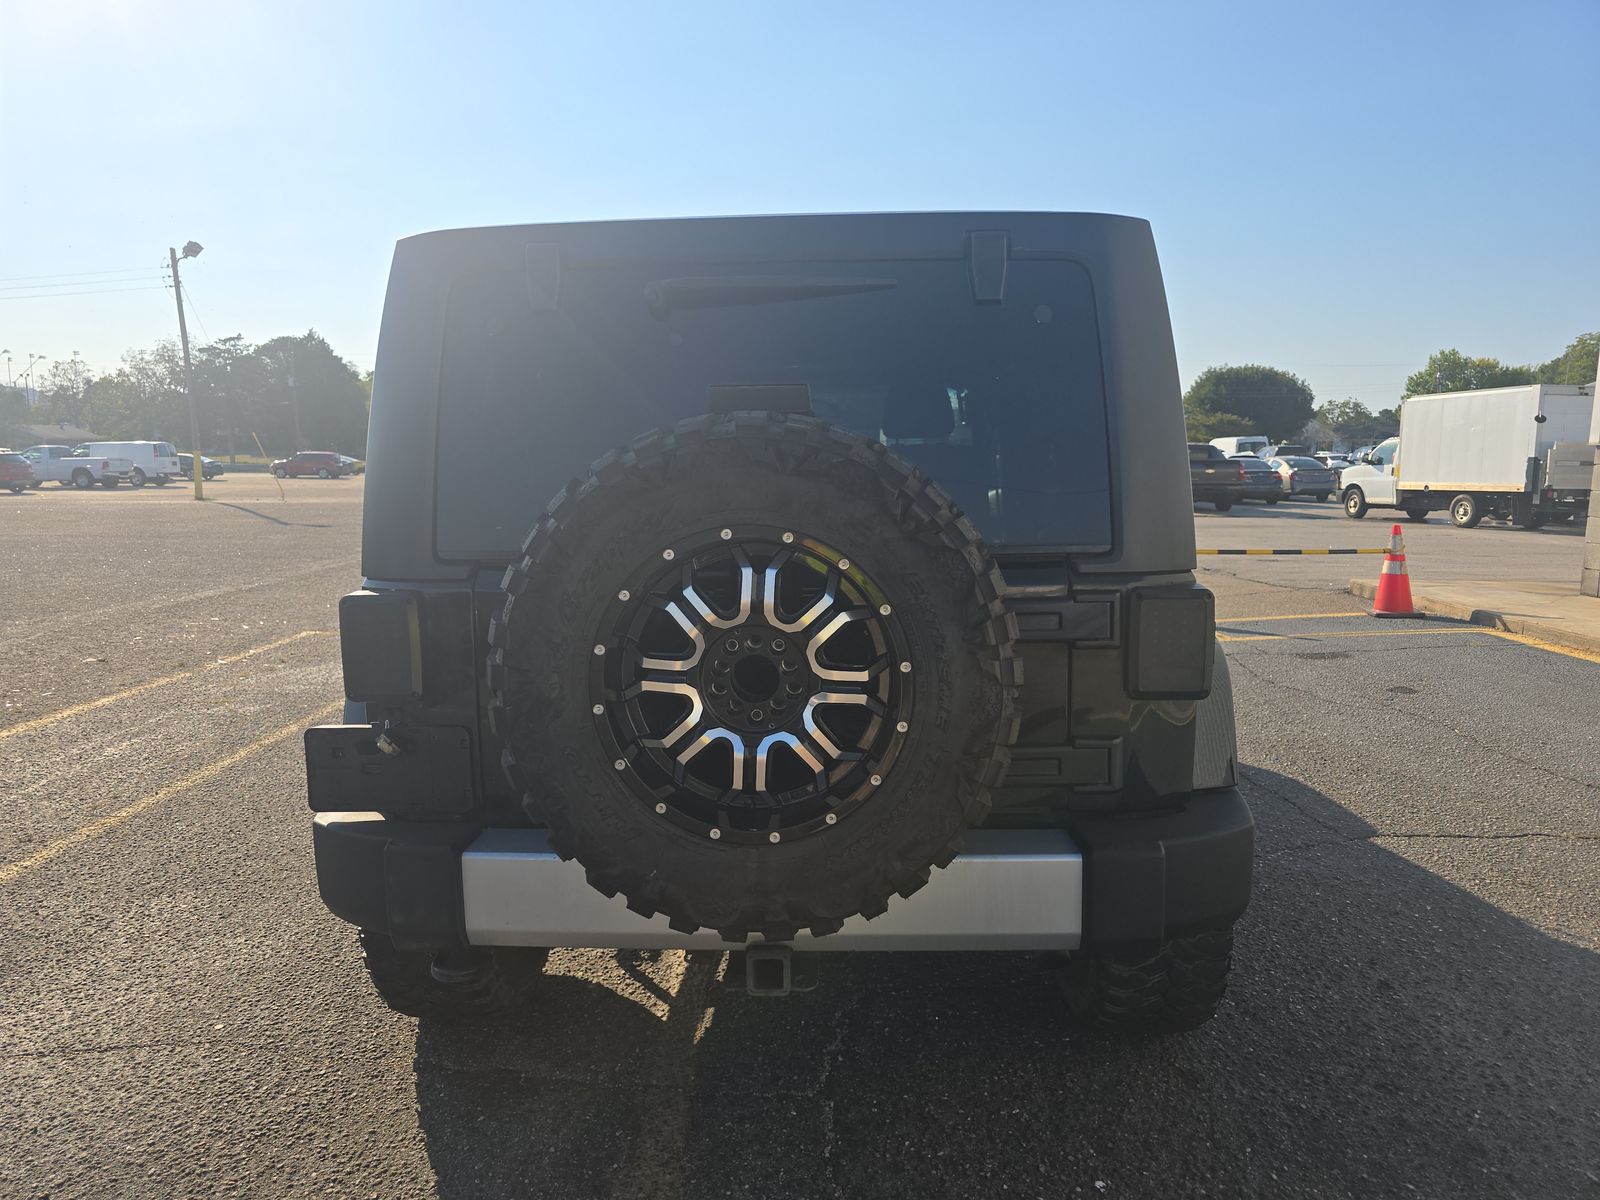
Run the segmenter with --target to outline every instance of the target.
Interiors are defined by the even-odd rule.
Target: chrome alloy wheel
[[[886,593],[847,555],[797,531],[763,527],[719,528],[668,546],[611,598],[592,649],[591,710],[615,770],[657,815],[715,840],[736,844],[777,843],[824,830],[872,796],[902,749],[911,725],[912,663],[907,656],[905,636]]]

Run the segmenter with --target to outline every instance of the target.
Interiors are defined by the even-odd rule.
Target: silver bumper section
[[[797,948],[833,951],[1038,950],[1074,949],[1079,945],[1083,923],[1083,858],[1067,834],[1056,830],[979,830],[967,834],[965,851],[909,899],[893,898],[886,913],[872,920],[850,917],[840,931],[818,940],[803,932],[793,943]],[[606,898],[587,884],[582,866],[558,859],[543,830],[493,829],[484,831],[464,851],[461,862],[465,925],[469,942],[475,945],[637,949],[729,949],[713,930],[685,936],[671,929],[663,915],[645,919],[627,909],[621,897]]]

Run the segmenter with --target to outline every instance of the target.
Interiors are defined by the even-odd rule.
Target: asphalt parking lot
[[[390,1014],[367,989],[351,935],[316,899],[299,749],[302,727],[333,716],[340,693],[335,603],[358,579],[361,480],[305,481],[229,475],[197,506],[183,489],[35,493],[0,499],[0,771],[9,819],[0,830],[0,1195],[26,1197],[350,1195],[391,1197],[1550,1196],[1600,1195],[1600,664],[1441,620],[1373,623],[1341,588],[1378,558],[1203,559],[1235,685],[1244,789],[1260,823],[1257,881],[1228,997],[1214,1023],[1186,1037],[1129,1043],[1085,1035],[1067,1021],[1048,968],[1030,955],[823,955],[822,987],[781,1001],[754,1000],[723,986],[721,954],[561,952],[552,957],[542,998],[520,1019],[453,1029]],[[1558,574],[1581,557],[1581,537],[1565,531],[1453,530],[1437,519],[1405,530],[1413,572]],[[1201,546],[1381,546],[1391,522],[1300,503],[1194,515]]]

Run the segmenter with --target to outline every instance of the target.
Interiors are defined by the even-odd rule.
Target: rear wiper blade
[[[770,303],[856,294],[893,289],[898,285],[895,279],[851,277],[764,276],[717,276],[676,278],[653,281],[644,286],[645,300],[659,314],[674,308],[693,308]]]

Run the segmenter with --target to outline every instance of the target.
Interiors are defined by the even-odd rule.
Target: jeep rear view
[[[1191,1028],[1214,1013],[1230,962],[1232,926],[1248,901],[1254,828],[1235,784],[1232,702],[1209,592],[1198,586],[1178,376],[1154,240],[1145,221],[1090,214],[941,213],[606,222],[443,231],[401,241],[392,266],[372,396],[361,586],[340,603],[347,723],[306,732],[318,884],[330,910],[355,925],[379,994],[401,1012],[448,1018],[535,1005],[545,951],[553,947],[745,949],[751,990],[786,991],[791,952],[839,950],[1042,950],[1063,961],[1064,1002],[1089,1023],[1151,1032]]]

